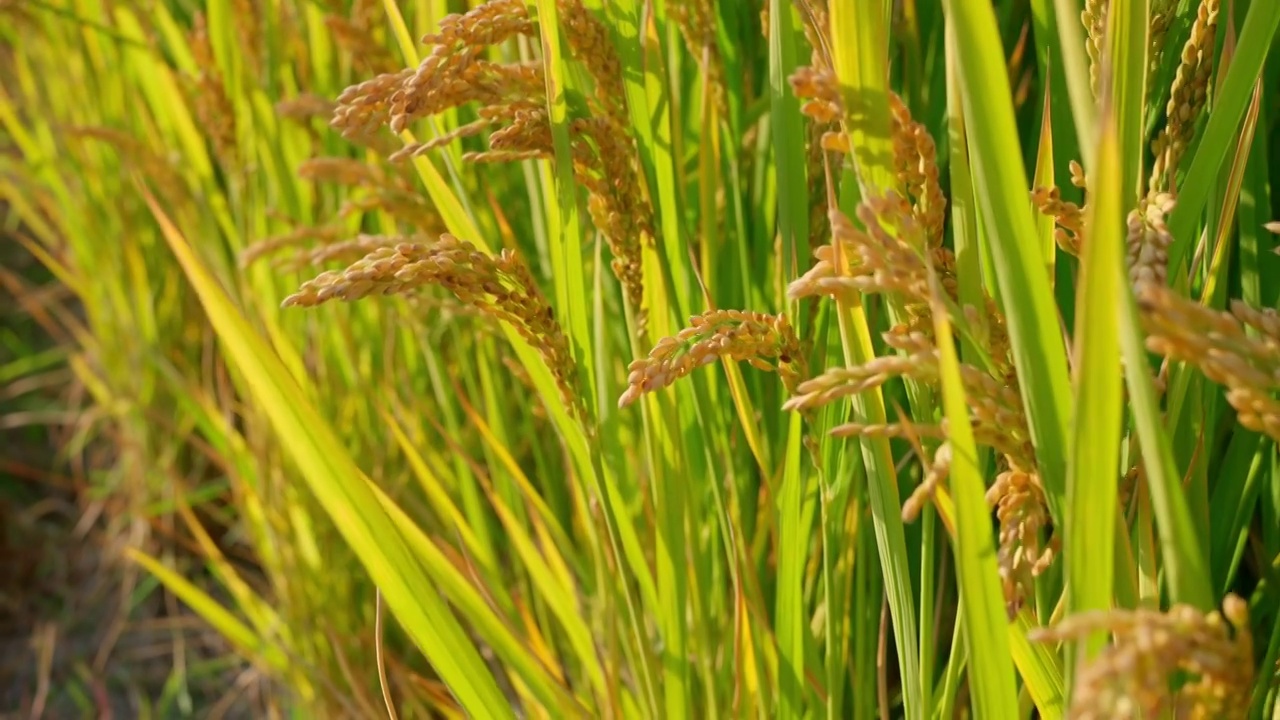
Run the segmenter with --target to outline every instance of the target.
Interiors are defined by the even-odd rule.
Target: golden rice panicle
[[[601,232],[613,255],[611,267],[623,286],[627,299],[643,326],[643,275],[641,261],[643,244],[654,237],[652,208],[640,182],[630,138],[616,131],[611,121],[605,118],[590,117],[574,119],[569,126],[575,180],[588,193],[588,210],[595,226]],[[496,162],[530,158],[551,158],[553,153],[551,129],[545,108],[518,109],[510,125],[490,135],[490,151],[463,154],[464,160],[472,162]]]
[[[577,367],[566,336],[556,320],[554,312],[524,264],[515,253],[506,248],[496,256],[480,252],[472,244],[443,233],[436,242],[428,243],[405,243],[377,249],[344,270],[326,272],[307,282],[283,301],[282,306],[314,306],[336,299],[351,301],[369,296],[411,293],[433,285],[444,287],[464,303],[510,325],[539,352],[557,384],[563,403],[581,421],[587,418],[585,406],[576,390]]]
[[[1086,31],[1086,48],[1090,63],[1090,74],[1091,88],[1095,96],[1099,91],[1100,76],[1102,59],[1104,54],[1107,18],[1106,16],[1110,5],[1110,0],[1085,0],[1084,8],[1081,14],[1081,21]]]
[[[1247,602],[1233,593],[1225,597],[1222,609],[1204,613],[1189,605],[1175,605],[1166,612],[1150,609],[1091,611],[1067,617],[1055,627],[1034,629],[1031,636],[1034,641],[1055,643],[1080,639],[1096,631],[1113,635],[1113,642],[1082,668],[1078,675],[1069,715],[1084,720],[1156,718],[1170,712],[1173,717],[1202,720],[1248,717],[1254,679],[1254,657]],[[1181,688],[1170,694],[1171,683],[1180,676]]]
[[[931,338],[920,332],[889,331],[883,335],[885,342],[900,352],[873,358],[859,366],[830,368],[821,374],[799,384],[794,393],[783,405],[785,411],[807,411],[850,396],[859,394],[878,387],[895,378],[908,378],[927,383],[935,383],[938,376],[938,354]],[[854,435],[864,428],[876,432],[875,427],[845,425],[835,428],[844,436]]]
[[[996,377],[968,363],[961,363],[960,368],[962,382],[969,405],[971,421],[976,442],[994,449],[1014,467],[1028,470],[1035,467],[1034,449],[1030,440],[1029,423],[1024,410],[1015,377],[1011,380]],[[996,367],[1012,375],[1010,371],[997,362]]]
[[[441,20],[438,31],[421,39],[433,49],[416,68],[386,73],[346,89],[340,96],[331,124],[350,140],[368,137],[385,124],[398,134],[412,121],[472,101],[494,104],[540,96],[544,87],[540,65],[502,65],[484,60],[483,55],[487,47],[517,35],[534,35],[536,27],[520,0],[492,0],[463,14],[450,15]]]
[[[883,334],[884,343],[900,354],[875,358],[861,366],[832,368],[800,386],[796,394],[784,406],[784,410],[811,409],[850,395],[861,393],[879,386],[895,377],[909,378],[937,388],[940,370],[937,350],[932,335],[900,325]],[[1034,450],[1030,441],[1029,424],[1022,406],[1017,386],[966,363],[960,365],[962,383],[966,393],[975,440],[978,444],[992,448],[1007,460],[1012,468],[1034,468]],[[906,427],[850,423],[836,426],[830,433],[837,437],[863,436],[908,437],[914,432],[924,437],[933,432],[928,425]],[[945,419],[940,427],[945,438]]]
[[[545,83],[543,67],[536,63],[500,64],[481,59],[483,48],[468,48],[453,54],[432,53],[390,98],[390,126],[393,132],[400,133],[414,120],[434,115],[470,102],[491,106],[512,103],[543,103]]]
[[[844,115],[843,104],[834,72],[830,69],[810,66],[803,66],[796,69],[788,79],[793,91],[797,98],[804,101],[801,106],[801,112],[817,123],[824,124],[838,121]]]
[[[810,246],[818,246],[824,242],[829,232],[826,222],[830,209],[827,185],[827,153],[822,144],[822,137],[833,129],[833,125],[811,122],[805,124],[806,171],[808,187]]]
[[[999,561],[1008,610],[1015,612],[1031,588],[1034,578],[1046,569],[1054,557],[1052,546],[1046,546],[1039,538],[1049,522],[1047,502],[1037,476],[1026,468],[1034,468],[1034,451],[1031,444],[1028,424],[1016,386],[1012,388],[971,365],[961,364],[961,375],[969,405],[975,443],[992,448],[1002,455],[1009,469],[1000,475],[986,497],[1000,519]],[[939,385],[939,355],[931,337],[899,326],[884,335],[885,343],[900,353],[880,356],[858,366],[832,368],[798,386],[794,395],[783,405],[784,410],[811,411],[826,404],[882,386],[894,378],[912,379],[937,389]],[[946,420],[939,426],[893,423],[874,425],[853,422],[835,426],[830,433],[833,437],[948,438]],[[930,501],[950,470],[949,451],[938,448],[923,480],[902,508],[904,520],[913,520],[923,503]]]
[[[794,94],[802,101],[801,112],[810,119],[809,130],[812,136],[809,140],[811,182],[816,178],[825,185],[825,178],[818,171],[822,168],[813,161],[822,159],[821,152],[851,153],[847,137],[837,122],[844,116],[844,107],[834,72],[827,66],[800,66],[788,79]]]
[[[365,141],[372,137],[390,121],[393,98],[406,80],[413,76],[414,69],[403,69],[398,71],[381,74],[345,89],[339,94],[329,125],[340,132],[343,138],[350,140]]]
[[[1174,176],[1193,137],[1196,121],[1207,100],[1210,78],[1212,74],[1216,31],[1220,4],[1220,0],[1202,0],[1188,38],[1182,49],[1181,60],[1171,87],[1170,97],[1166,109],[1166,124],[1152,142],[1151,149],[1155,159],[1149,180],[1149,188],[1152,193],[1164,190],[1176,193],[1174,186]]]
[[[361,136],[386,123],[397,133],[414,121],[468,103],[479,103],[478,119],[431,140],[406,145],[389,156],[394,164],[461,138],[488,134],[488,149],[463,154],[467,162],[505,162],[553,157],[554,150],[545,94],[545,73],[542,61],[501,64],[484,59],[488,46],[518,35],[535,36],[538,28],[521,0],[492,0],[464,14],[448,16],[440,24],[438,32],[422,38],[433,49],[416,69],[378,78],[346,90],[340,98],[333,122],[347,135]],[[597,88],[588,102],[595,114],[572,119],[569,126],[575,181],[587,191],[590,215],[614,254],[612,266],[641,322],[644,318],[641,249],[654,236],[653,213],[639,173],[639,160],[629,130],[621,68],[607,27],[577,0],[558,0],[569,48],[592,76]],[[419,228],[431,232],[439,228]]]
[[[1078,257],[1084,237],[1084,217],[1087,206],[1083,207],[1075,203],[1062,200],[1060,189],[1056,187],[1037,187],[1032,190],[1031,197],[1033,203],[1041,213],[1055,219],[1055,242],[1065,252]],[[1082,189],[1087,189],[1082,166],[1073,160],[1070,165],[1073,178],[1073,184]]]
[[[913,211],[917,220],[925,229],[930,247],[941,247],[944,226],[946,219],[946,199],[941,189],[935,142],[924,126],[914,120],[905,102],[895,93],[889,92],[889,105],[891,113],[895,165],[899,182],[913,200]]]
[[[788,286],[788,296],[792,299],[816,296],[848,297],[860,293],[889,294],[901,299],[906,315],[902,320],[907,329],[922,331],[931,336],[933,331],[929,313],[930,292],[928,279],[929,265],[933,266],[946,293],[954,301],[958,295],[954,256],[949,249],[930,246],[931,241],[908,203],[894,192],[881,196],[864,198],[857,209],[858,219],[865,229],[859,229],[839,210],[828,211],[832,241],[815,249],[816,264]]]
[[[844,137],[837,122],[842,116],[842,105],[826,51],[829,19],[825,3],[820,0],[800,0],[797,4],[802,20],[803,31],[812,49],[812,67],[800,66],[788,80],[797,98],[805,100],[801,111],[812,120],[805,127],[806,169],[810,210],[810,243],[814,246],[820,245],[827,234],[826,219],[830,211],[827,175],[827,137]]]
[[[1154,97],[1154,85],[1152,81],[1160,67],[1163,60],[1168,33],[1176,13],[1178,0],[1151,0],[1150,7],[1150,18],[1148,36],[1148,60],[1147,77],[1148,95]]]
[[[448,15],[439,22],[437,32],[425,35],[421,40],[423,44],[435,46],[444,54],[468,47],[485,47],[498,44],[517,35],[533,36],[537,32],[535,23],[528,15],[526,3],[522,0],[490,0],[460,14],[456,13]]]
[[[1175,202],[1173,196],[1167,193],[1157,193],[1144,199],[1137,208],[1128,215],[1126,244],[1130,283],[1135,287],[1148,283],[1165,284],[1168,268],[1168,249],[1172,242],[1172,237],[1167,224],[1167,218],[1174,208]]]
[[[432,246],[416,244],[405,244],[400,246],[378,249],[343,270],[325,272],[303,284],[298,291],[283,300],[282,307],[300,306],[305,307],[317,306],[334,299],[349,301],[357,300],[370,295],[392,295],[420,288],[426,283],[416,282],[417,276],[412,272],[400,277],[401,271],[427,258]]]
[[[1242,426],[1280,440],[1280,403],[1272,396],[1280,386],[1280,318],[1274,309],[1255,309],[1240,301],[1233,301],[1230,312],[1219,312],[1178,294],[1161,284],[1149,284],[1136,289],[1149,351],[1196,366],[1208,379],[1225,387],[1227,400],[1237,412],[1237,419]]]
[[[644,244],[654,238],[653,211],[641,186],[629,137],[615,132],[607,121],[595,117],[572,121],[575,173],[583,185],[588,188],[588,210],[596,227],[600,230],[613,256],[611,268],[622,285],[628,301],[637,315],[638,329],[644,326],[642,253]]]
[[[816,295],[838,296],[854,293],[898,293],[909,299],[928,300],[927,268],[923,258],[925,240],[924,233],[901,198],[892,193],[880,198],[864,198],[856,211],[866,230],[859,229],[838,209],[830,209],[831,242],[816,249],[814,254],[818,261],[811,269],[788,286],[788,297],[792,300]]]
[[[1047,569],[1055,556],[1056,538],[1047,544],[1041,539],[1051,521],[1046,498],[1038,475],[1021,469],[1011,468],[999,474],[987,492],[987,503],[995,507],[999,525],[997,556],[998,568],[1008,616],[1013,618],[1034,590],[1034,579]]]
[[[565,36],[574,57],[584,64],[597,86],[588,101],[599,109],[601,116],[608,118],[617,133],[627,133],[630,125],[624,103],[625,95],[621,65],[607,26],[581,4],[581,0],[559,0],[558,4]]]
[[[932,459],[926,469],[921,482],[903,504],[901,514],[903,522],[914,522],[926,504],[934,499],[938,489],[942,486],[950,471],[952,457],[950,442],[945,440],[936,449]]]
[[[628,386],[617,402],[620,408],[632,404],[644,394],[667,387],[699,368],[723,359],[739,362],[745,361],[758,369],[777,372],[790,392],[807,376],[807,367],[800,342],[786,316],[734,310],[714,310],[691,318],[689,326],[674,336],[661,339],[646,357],[635,360],[629,366]]]

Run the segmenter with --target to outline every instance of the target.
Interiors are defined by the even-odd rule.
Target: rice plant
[[[40,0],[0,3],[0,186],[8,235],[40,257],[80,310],[50,309],[68,331],[69,403],[83,414],[68,459],[101,442],[116,449],[91,475],[95,491],[121,497],[134,562],[223,635],[271,689],[259,711],[313,717],[1280,718],[1280,356],[1278,199],[1271,195],[1280,65],[1274,49],[1280,5],[1269,0],[793,0],[402,0]],[[172,696],[151,711],[217,716],[182,693],[190,669],[175,662]]]

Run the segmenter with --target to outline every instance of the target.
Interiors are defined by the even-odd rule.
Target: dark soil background
[[[73,299],[18,242],[19,231],[4,224],[6,209],[0,204],[0,719],[129,718],[258,718],[264,680],[229,651],[222,639],[123,555],[124,547],[140,546],[152,553],[163,552],[146,521],[128,516],[123,498],[99,497],[92,484],[93,469],[111,463],[111,448],[93,446],[71,457],[65,450],[86,402],[64,360],[71,344],[57,321],[58,313],[74,313]]]

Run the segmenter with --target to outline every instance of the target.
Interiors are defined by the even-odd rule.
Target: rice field
[[[1280,198],[1271,192],[1280,164],[1280,2],[1249,0],[0,0],[0,238],[33,261],[0,269],[22,328],[39,327],[49,348],[16,330],[0,337],[0,431],[0,477],[0,488],[30,487],[28,439],[48,446],[48,465],[118,589],[104,624],[165,630],[155,653],[113,651],[119,642],[47,657],[17,681],[15,717],[127,717],[488,718],[1280,718]],[[160,676],[111,702],[113,688],[144,656]]]

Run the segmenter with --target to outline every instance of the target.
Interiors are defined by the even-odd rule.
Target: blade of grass
[[[536,0],[544,66],[547,102],[554,150],[555,192],[557,203],[547,207],[555,211],[547,219],[550,246],[560,248],[560,252],[553,251],[553,277],[567,284],[568,307],[557,308],[568,320],[567,325],[579,366],[579,375],[589,392],[587,406],[594,412],[596,404],[594,361],[588,316],[590,304],[586,289],[585,267],[578,207],[577,183],[574,178],[573,161],[568,130],[568,114],[565,96],[568,79],[561,53],[560,27],[556,4],[551,0]]]
[[[206,593],[177,572],[168,568],[158,560],[134,548],[126,548],[125,552],[129,558],[143,567],[160,581],[179,598],[242,652],[251,657],[260,660],[273,670],[282,671],[288,666],[288,660],[279,647],[265,643],[257,634]]]
[[[1085,163],[1090,153],[1086,149],[1096,147],[1097,138],[1095,102],[1090,85],[1090,77],[1080,19],[1080,3],[1076,0],[1053,0],[1057,33],[1058,62],[1063,66],[1077,138],[1077,147],[1084,149]],[[1086,175],[1092,169],[1085,166]]]
[[[1054,140],[1052,130],[1051,95],[1047,87],[1043,101],[1043,110],[1035,169],[1032,182],[1032,187],[1051,187],[1056,186],[1054,158]],[[1053,216],[1035,213],[1038,238],[1048,276],[1052,285],[1056,278],[1056,260],[1057,248],[1055,236],[1055,222]]]
[[[954,33],[966,117],[984,119],[968,127],[972,154],[970,158],[976,172],[975,193],[988,234],[1008,324],[1014,359],[1044,488],[1054,519],[1064,520],[1065,466],[1071,399],[1064,342],[1060,333],[1053,293],[1043,271],[1044,261],[1036,241],[1035,225],[1029,208],[1021,149],[1018,145],[1008,80],[1000,52],[1000,40],[992,8],[987,4],[944,0],[949,31]]]
[[[777,170],[778,232],[781,238],[781,255],[778,264],[784,284],[801,274],[797,269],[801,258],[808,258],[809,222],[809,201],[806,178],[803,119],[799,110],[799,102],[792,92],[788,79],[798,66],[796,30],[793,20],[793,5],[781,0],[771,0],[769,8],[769,41],[770,125],[773,147],[773,161]],[[794,302],[790,312],[799,324],[799,304]]]
[[[834,4],[830,9],[833,60],[846,108],[845,132],[854,151],[856,177],[846,169],[842,182],[841,211],[853,217],[854,188],[862,194],[882,194],[897,187],[892,167],[892,141],[889,134],[886,41],[884,5],[873,0],[861,0]],[[906,716],[911,720],[920,718],[921,679],[919,674],[917,609],[901,517],[901,503],[892,451],[886,438],[866,438],[862,444],[873,523],[898,657]],[[875,355],[868,319],[859,296],[837,299],[837,317],[845,365],[854,367],[870,361]],[[878,388],[852,398],[851,402],[858,421],[882,425],[886,420],[884,397]]]
[[[975,717],[1018,717],[1018,705],[1013,664],[1011,659],[1003,593],[1000,586],[983,480],[978,470],[978,460],[947,309],[934,299],[932,311],[938,346],[943,402],[948,423],[952,457],[949,484],[955,498],[957,536],[954,549],[963,613],[961,617],[968,646],[982,648],[982,652],[974,653],[969,680]],[[935,297],[942,293],[936,277],[930,274]]]
[[[798,413],[791,415],[783,472],[780,481],[778,516],[778,552],[777,587],[775,602],[775,627],[778,649],[777,690],[778,718],[804,718],[806,709],[805,694],[805,663],[809,629],[804,603],[804,574],[813,513],[811,496],[806,487],[809,477],[801,460],[802,419]]]
[[[1251,4],[1242,25],[1236,51],[1224,80],[1217,90],[1214,105],[1184,177],[1194,179],[1214,177],[1227,157],[1251,97],[1254,84],[1260,76],[1277,30],[1280,26],[1280,3],[1255,1]],[[1193,180],[1180,185],[1177,205],[1169,220],[1169,229],[1173,239],[1168,255],[1171,280],[1176,280],[1197,235],[1195,230],[1210,195],[1211,183]]]
[[[1120,144],[1113,107],[1104,99],[1098,146],[1090,180],[1091,188],[1086,224],[1087,238],[1082,250],[1075,338],[1075,410],[1067,479],[1068,508],[1064,539],[1069,611],[1075,613],[1109,609],[1113,602],[1116,506],[1122,423],[1121,376],[1116,371],[1120,353],[1116,307],[1122,288],[1123,221]],[[1091,659],[1102,647],[1106,638],[1095,632],[1068,657]],[[1121,11],[1125,0],[1119,0],[1110,7]]]
[[[244,376],[308,484],[382,592],[390,608],[463,705],[489,717],[512,717],[511,707],[476,650],[407,549],[400,534],[390,530],[391,525],[368,486],[367,481],[286,371],[240,316],[149,193],[143,193],[172,250],[199,295],[230,359]]]
[[[1142,460],[1158,529],[1161,553],[1167,585],[1172,600],[1208,610],[1213,604],[1207,560],[1203,555],[1175,461],[1171,442],[1164,425],[1147,355],[1135,300],[1130,292],[1121,292],[1120,340],[1131,411],[1142,450]]]

